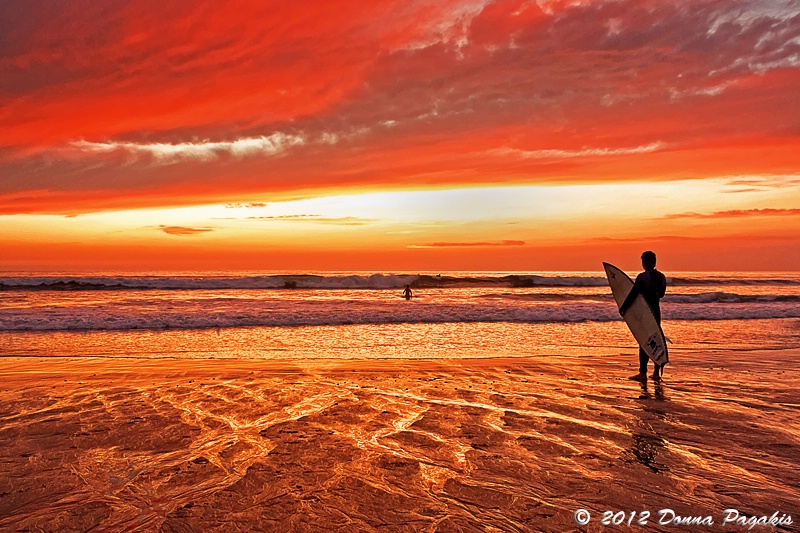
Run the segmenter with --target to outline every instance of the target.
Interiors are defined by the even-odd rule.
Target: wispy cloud
[[[727,185],[746,188],[746,192],[760,190],[788,188],[800,186],[800,176],[794,175],[786,176],[764,176],[742,177],[731,178],[727,180]]]
[[[654,142],[649,144],[635,147],[613,148],[582,148],[578,150],[545,149],[537,150],[526,150],[510,148],[506,147],[489,151],[494,155],[511,155],[526,159],[565,159],[569,158],[613,156],[651,153],[664,149],[666,145],[661,142]]]
[[[267,206],[267,204],[262,202],[253,202],[249,203],[229,203],[224,206],[228,209],[245,208],[262,208]]]
[[[753,217],[760,216],[796,216],[800,215],[800,209],[786,209],[763,208],[759,209],[733,210],[722,211],[704,214],[691,212],[667,215],[661,218],[670,219],[705,219],[728,218]]]
[[[713,70],[710,74],[715,75],[722,72],[747,70],[752,73],[761,74],[773,70],[800,66],[800,54],[797,49],[800,42],[800,30],[797,23],[800,18],[800,5],[790,0],[776,0],[769,2],[746,3],[735,9],[722,10],[710,26],[707,35],[713,38],[717,33],[730,34],[738,30],[738,37],[746,43],[741,47],[739,56],[734,58],[728,66]]]
[[[377,221],[374,219],[370,219],[355,217],[324,217],[320,215],[312,214],[297,214],[295,215],[256,216],[246,217],[247,220],[275,221],[298,222],[307,222],[323,224],[354,226],[366,225]]]
[[[470,247],[497,247],[520,246],[524,246],[527,242],[519,240],[503,240],[499,241],[489,241],[467,242],[436,242],[419,245],[409,245],[408,248],[447,248]]]
[[[209,232],[214,230],[211,228],[194,228],[178,226],[163,226],[163,225],[158,228],[165,233],[176,236],[191,236],[198,235]]]
[[[265,155],[270,156],[280,154],[292,147],[305,144],[306,140],[303,135],[286,134],[278,132],[268,136],[245,138],[229,141],[210,142],[212,141],[171,143],[99,142],[79,141],[73,142],[72,146],[82,151],[92,153],[105,153],[121,151],[129,153],[135,156],[149,156],[158,164],[170,164],[186,160],[210,161],[225,155],[240,158],[256,155]]]

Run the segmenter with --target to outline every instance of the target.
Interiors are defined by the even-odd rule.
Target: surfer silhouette
[[[404,290],[403,295],[406,300],[410,300],[411,299],[413,295],[409,285],[406,285],[405,289]]]
[[[664,297],[666,289],[666,279],[663,273],[656,269],[656,254],[651,251],[645,251],[641,256],[643,272],[638,275],[631,290],[619,310],[620,315],[624,317],[625,313],[633,303],[637,295],[641,294],[650,307],[657,322],[661,325],[660,299]],[[639,352],[639,373],[628,379],[640,381],[647,381],[647,366],[649,358],[646,352],[640,347]],[[664,367],[654,363],[654,369],[652,379],[659,380]]]

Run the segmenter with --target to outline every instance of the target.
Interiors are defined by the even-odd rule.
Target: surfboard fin
[[[674,344],[672,340],[668,337],[665,336],[666,341],[670,344]]]

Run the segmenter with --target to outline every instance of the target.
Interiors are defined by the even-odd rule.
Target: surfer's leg
[[[646,352],[641,348],[639,348],[639,372],[646,375],[647,371],[648,362],[650,359]]]
[[[639,373],[629,377],[629,379],[639,381],[647,381],[647,362],[649,359],[645,351],[640,348],[639,351]]]
[[[663,372],[663,365],[659,365],[654,363],[654,369],[653,373],[651,377],[654,381],[659,381]]]

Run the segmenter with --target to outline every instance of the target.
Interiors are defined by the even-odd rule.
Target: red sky
[[[491,270],[597,269],[601,261],[615,259],[635,267],[641,249],[655,248],[667,268],[800,270],[800,5],[791,1],[453,1],[161,2],[138,1],[0,2],[0,263],[0,269],[204,269]],[[227,218],[207,215],[231,203],[266,204]],[[511,206],[518,197],[552,199]],[[390,207],[374,213],[375,197]]]

